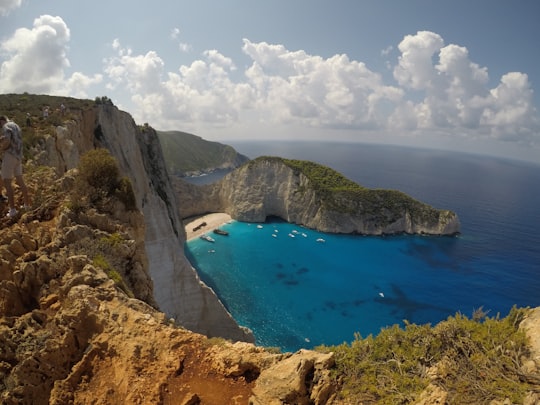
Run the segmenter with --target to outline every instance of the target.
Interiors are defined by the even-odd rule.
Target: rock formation
[[[130,115],[111,105],[102,105],[81,111],[71,110],[72,119],[59,126],[51,133],[44,133],[44,150],[36,154],[36,163],[54,167],[60,175],[77,166],[80,156],[94,147],[105,147],[118,161],[121,173],[131,181],[135,195],[137,206],[143,213],[145,226],[144,243],[148,260],[148,271],[153,283],[155,299],[160,309],[188,329],[210,336],[219,336],[236,340],[254,341],[252,334],[237,325],[211,289],[204,284],[183,254],[185,235],[178,211],[178,205],[166,171],[160,144],[155,132],[150,126],[138,127]]]
[[[264,222],[268,216],[277,216],[287,221],[325,232],[338,233],[355,233],[369,235],[396,234],[401,233],[439,235],[452,235],[458,233],[460,229],[459,219],[455,213],[445,210],[437,210],[419,202],[397,191],[364,189],[345,179],[353,190],[332,190],[322,189],[300,169],[286,159],[263,157],[250,162],[230,173],[217,183],[204,186],[195,186],[176,182],[177,192],[185,196],[180,202],[180,210],[184,216],[188,216],[210,212],[225,212],[235,219],[250,222]],[[341,176],[330,169],[323,168],[328,176]]]
[[[58,178],[51,170],[38,169],[29,180],[28,184],[35,199],[34,208],[11,221],[2,216],[0,238],[0,402],[6,405],[23,404],[43,405],[84,404],[259,404],[282,403],[290,399],[299,404],[325,404],[336,392],[329,375],[333,362],[333,355],[308,352],[277,354],[244,342],[232,343],[220,338],[211,339],[181,327],[155,308],[151,283],[145,272],[147,263],[143,217],[139,211],[128,210],[118,201],[110,201],[105,214],[95,209],[78,212],[70,208],[67,198],[73,186],[73,170]],[[103,255],[115,262],[114,270],[103,260],[91,259]]]

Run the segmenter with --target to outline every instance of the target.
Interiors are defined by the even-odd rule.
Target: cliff
[[[400,192],[391,190],[372,190],[361,187],[331,169],[311,162],[297,161],[271,157],[262,157],[243,165],[216,183],[204,186],[195,186],[177,183],[177,192],[187,197],[180,200],[180,210],[184,216],[188,216],[210,212],[226,212],[237,220],[251,222],[264,222],[268,216],[277,216],[289,222],[300,224],[319,231],[335,233],[355,233],[369,235],[396,234],[400,233],[438,235],[452,235],[460,232],[460,224],[457,215],[451,211],[435,209]]]
[[[300,404],[325,404],[336,391],[329,377],[334,355],[303,351],[293,354],[276,354],[243,342],[231,343],[222,339],[211,339],[186,329],[155,308],[151,283],[146,273],[148,261],[145,246],[144,218],[139,210],[128,208],[120,198],[108,197],[95,206],[80,208],[85,200],[93,200],[93,195],[76,193],[77,171],[69,170],[59,178],[50,167],[29,169],[28,184],[34,198],[33,208],[12,220],[6,219],[4,206],[0,220],[0,402],[5,405],[122,404],[264,404],[281,403],[287,399]]]
[[[183,254],[185,235],[178,211],[178,204],[167,173],[158,137],[152,128],[137,126],[130,115],[109,104],[104,104],[90,108],[77,110],[71,107],[70,118],[57,127],[41,130],[42,146],[33,152],[36,164],[54,167],[59,175],[76,167],[82,154],[97,147],[107,148],[118,161],[120,172],[132,182],[137,208],[142,212],[144,219],[144,247],[147,255],[148,271],[154,290],[147,295],[154,296],[159,309],[188,329],[210,336],[219,336],[235,340],[254,341],[251,333],[239,327],[222,305],[212,290],[204,284]]]

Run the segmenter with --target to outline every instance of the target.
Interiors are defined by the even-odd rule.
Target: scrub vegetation
[[[301,173],[309,179],[311,187],[320,197],[328,209],[339,212],[352,213],[359,213],[373,218],[374,222],[381,224],[389,224],[402,216],[405,210],[414,218],[419,218],[424,222],[429,224],[438,222],[441,215],[450,215],[450,211],[439,210],[414,199],[402,192],[396,190],[378,189],[370,189],[362,186],[347,178],[338,172],[326,166],[309,161],[288,159],[264,156],[253,160],[250,164],[264,160],[284,163],[296,172]]]
[[[340,396],[349,403],[378,404],[403,404],[414,403],[422,391],[432,384],[441,388],[448,393],[447,403],[472,404],[487,404],[494,400],[510,399],[511,403],[522,403],[526,393],[539,378],[524,373],[521,368],[523,359],[529,356],[527,337],[518,327],[528,310],[514,307],[505,318],[487,316],[481,309],[475,312],[471,318],[458,314],[432,327],[428,324],[418,325],[406,322],[403,329],[396,325],[384,329],[376,336],[370,335],[364,339],[357,333],[353,342],[334,346],[321,346],[316,349],[325,352],[334,352],[336,356],[335,382],[340,386]]]
[[[198,136],[179,131],[156,131],[161,144],[164,158],[169,173],[173,175],[183,176],[187,174],[222,167],[224,164],[234,162],[238,165],[248,160],[248,158],[237,153],[235,149],[230,146],[216,142],[207,141]]]
[[[111,198],[116,198],[122,202],[127,210],[132,210],[136,209],[136,203],[134,194],[131,183],[128,179],[119,175],[119,170],[116,159],[112,156],[108,150],[103,148],[97,148],[89,151],[81,156],[78,167],[78,171],[71,196],[71,208],[77,211],[83,210],[91,206],[102,209],[108,208]]]

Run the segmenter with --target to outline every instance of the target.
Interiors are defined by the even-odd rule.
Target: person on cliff
[[[12,218],[17,215],[17,211],[15,207],[15,201],[12,183],[14,177],[23,196],[24,205],[24,209],[29,209],[30,203],[27,188],[22,175],[22,157],[23,147],[21,129],[15,122],[8,120],[6,116],[0,116],[0,125],[2,129],[0,136],[0,145],[3,155],[1,169],[1,175],[7,195],[9,210],[7,217]]]

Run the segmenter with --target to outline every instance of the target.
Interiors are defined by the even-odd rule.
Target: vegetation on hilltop
[[[402,215],[402,211],[406,210],[414,217],[422,218],[432,223],[438,222],[440,215],[449,214],[449,211],[441,211],[414,199],[402,192],[396,190],[374,189],[369,189],[358,184],[347,178],[338,172],[326,166],[309,161],[262,156],[249,163],[254,164],[261,161],[280,161],[297,172],[301,173],[309,179],[311,187],[317,192],[329,209],[340,212],[360,212],[366,215],[376,218],[379,223],[390,223]]]
[[[24,93],[22,94],[0,94],[0,115],[5,115],[11,120],[17,123],[21,127],[24,144],[24,155],[28,156],[30,148],[42,142],[44,135],[50,128],[60,125],[66,120],[70,119],[74,111],[86,110],[97,104],[113,103],[106,97],[96,98],[94,101],[86,99],[78,99],[70,97],[45,95],[39,95]],[[48,116],[44,117],[44,111],[48,106]],[[61,107],[62,103],[66,109],[62,112]]]
[[[237,153],[231,146],[215,142],[205,140],[198,136],[180,131],[156,131],[161,142],[165,163],[170,174],[182,176],[190,172],[195,172],[215,169],[228,165],[236,167],[250,159]]]
[[[97,101],[108,100],[106,97],[100,99],[92,100],[60,96],[39,95],[24,93],[22,94],[0,94],[0,114],[6,115],[11,119],[19,124],[21,128],[26,127],[26,122],[27,114],[30,114],[33,127],[38,129],[44,126],[55,125],[60,125],[63,119],[68,118],[71,110],[83,110],[91,107],[95,105]],[[49,109],[49,114],[47,119],[44,118],[43,111],[47,106]],[[66,108],[64,117],[61,113],[60,107],[63,103]]]
[[[538,377],[524,373],[521,367],[524,358],[529,356],[528,342],[524,332],[517,328],[529,309],[518,309],[514,307],[505,318],[489,318],[481,308],[474,313],[471,319],[458,313],[435,326],[405,323],[405,328],[401,329],[396,325],[383,329],[377,337],[371,335],[364,339],[358,333],[352,343],[335,346],[319,346],[317,350],[336,353],[335,382],[341,386],[340,395],[350,403],[377,404],[403,404],[414,403],[430,383],[440,387],[449,394],[445,403],[468,404],[487,404],[494,400],[504,401],[507,397],[514,403],[522,403],[526,392],[539,382]]]

